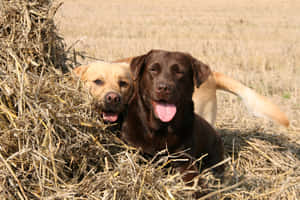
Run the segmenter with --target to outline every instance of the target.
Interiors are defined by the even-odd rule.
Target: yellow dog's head
[[[74,73],[80,77],[86,84],[91,94],[96,100],[97,104],[101,110],[104,121],[109,122],[116,122],[124,111],[131,95],[133,90],[132,84],[132,80],[129,68],[129,64],[125,63],[114,63],[104,62],[96,62],[86,65],[80,66],[74,69]]]

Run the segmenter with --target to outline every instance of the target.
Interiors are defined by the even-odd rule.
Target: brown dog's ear
[[[200,85],[205,82],[211,73],[212,73],[210,67],[207,65],[198,60],[191,56],[193,69],[193,78],[194,84],[198,89]]]
[[[133,58],[130,64],[131,76],[132,74],[133,81],[136,81],[138,79],[142,72],[145,64],[145,59],[147,56],[147,54],[143,54],[145,55],[138,56]]]
[[[83,66],[76,67],[73,71],[75,74],[76,75],[80,77],[82,80],[84,76],[83,76],[87,70],[88,68],[88,66],[86,65],[81,65]]]
[[[132,74],[133,81],[136,81],[141,75],[144,69],[146,61],[146,59],[149,55],[155,51],[156,50],[152,50],[150,51],[146,54],[132,58],[130,65],[131,74]]]

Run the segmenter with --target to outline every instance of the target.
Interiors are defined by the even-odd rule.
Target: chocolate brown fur
[[[153,155],[167,147],[168,151],[172,153],[186,150],[188,162],[182,162],[179,167],[181,171],[195,169],[195,167],[190,165],[194,159],[198,158],[207,153],[201,168],[209,167],[223,160],[223,145],[219,134],[202,118],[194,113],[194,108],[192,98],[194,86],[199,87],[207,78],[211,73],[209,67],[203,64],[188,54],[177,52],[171,52],[159,50],[153,50],[146,54],[133,59],[130,66],[134,83],[134,95],[129,103],[127,116],[125,118],[122,129],[122,138],[130,144],[141,149],[145,153]],[[170,121],[166,122],[161,121],[154,109],[155,102],[161,102],[176,105],[176,114]],[[188,180],[198,173],[194,171],[192,176],[186,176]],[[218,168],[219,173],[223,171],[223,165]]]

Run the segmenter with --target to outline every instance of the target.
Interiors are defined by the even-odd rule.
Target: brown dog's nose
[[[120,103],[121,99],[120,95],[114,92],[110,92],[106,94],[105,98],[105,102],[109,104],[112,104],[110,103],[115,104]]]
[[[169,93],[171,90],[171,86],[167,84],[163,83],[160,83],[159,85],[158,83],[157,92],[165,92]]]

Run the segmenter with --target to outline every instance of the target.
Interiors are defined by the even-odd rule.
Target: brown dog
[[[194,90],[194,86],[198,87],[208,78],[211,73],[209,67],[203,64],[188,54],[177,52],[171,52],[159,50],[152,50],[148,54],[137,57],[133,59],[130,66],[134,82],[134,92],[133,97],[129,103],[127,113],[122,126],[122,138],[130,144],[141,149],[145,153],[153,155],[165,148],[171,153],[187,150],[187,157],[188,161],[180,164],[180,171],[195,169],[195,167],[190,165],[194,159],[206,154],[202,167],[204,168],[209,167],[223,160],[223,145],[220,137],[210,125],[202,118],[194,113],[194,107],[192,97]],[[196,175],[194,171],[184,178],[188,181]],[[223,171],[223,165],[218,168],[219,173]]]
[[[114,122],[120,122],[128,100],[132,93],[132,81],[129,69],[128,68],[128,64],[124,63],[95,62],[88,65],[81,66],[74,69],[74,73],[79,76],[80,76],[90,90],[91,94],[96,98],[97,104],[102,111],[102,116],[104,121],[113,123]]]
[[[217,72],[212,72],[205,81],[199,88],[195,88],[195,93],[194,91],[193,97],[195,112],[196,113],[205,119],[213,126],[216,120],[217,108],[216,90],[223,90],[231,93],[238,96],[242,99],[249,111],[251,111],[255,116],[264,117],[275,121],[284,126],[289,127],[289,121],[285,114],[274,104],[269,100],[265,97],[257,93],[253,90],[249,88],[241,83],[221,73]],[[135,57],[130,57],[114,61],[115,62],[125,62],[130,64]],[[202,62],[201,64],[205,66]]]

